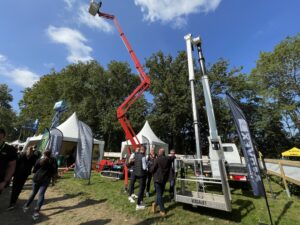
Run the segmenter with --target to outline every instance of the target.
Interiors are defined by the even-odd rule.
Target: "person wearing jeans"
[[[156,199],[154,203],[152,204],[152,208],[151,210],[154,214],[156,211],[156,206],[159,206],[161,216],[165,216],[166,215],[166,211],[164,207],[163,196],[163,195],[165,188],[166,183],[168,179],[172,158],[170,157],[165,156],[165,151],[163,148],[159,148],[158,156],[151,168],[149,171],[153,173],[154,183],[156,190]]]
[[[134,193],[134,188],[136,180],[134,168],[135,155],[138,154],[139,150],[138,146],[135,150],[135,152],[130,155],[129,159],[128,166],[130,166],[132,170],[130,177],[130,181],[128,193],[129,195],[128,194],[128,199],[130,202],[131,203],[135,203],[135,202],[134,198],[138,198],[137,197]]]
[[[140,210],[145,209],[145,205],[142,204],[143,200],[146,183],[147,171],[147,167],[145,153],[145,148],[146,147],[142,146],[140,147],[140,151],[135,154],[135,158],[133,166],[133,170],[135,178],[135,179],[139,181],[139,190],[136,208],[136,210]]]
[[[24,212],[26,212],[34,199],[37,193],[39,192],[39,194],[37,204],[34,210],[33,218],[34,220],[38,219],[39,215],[39,212],[44,202],[44,199],[45,193],[48,187],[52,177],[54,177],[57,173],[57,162],[55,158],[51,156],[51,150],[45,150],[43,155],[41,159],[38,160],[34,167],[33,171],[35,174],[33,178],[33,187],[32,192],[29,198],[23,207]]]
[[[28,200],[25,205],[25,207],[29,207],[30,203],[31,204],[35,197],[38,192],[39,192],[38,199],[35,209],[35,211],[37,211],[39,212],[43,204],[44,200],[45,193],[48,187],[51,180],[51,178],[48,178],[40,184],[34,182],[33,185],[33,189],[31,194]]]
[[[146,158],[148,171],[147,172],[147,177],[146,192],[146,196],[149,197],[150,195],[150,190],[151,182],[153,175],[150,171],[151,166],[153,165],[154,161],[157,157],[157,153],[156,155],[154,148],[152,148],[151,147],[150,152],[149,156],[148,154]]]
[[[171,166],[169,174],[169,178],[168,179],[170,183],[169,194],[170,194],[170,198],[172,201],[176,199],[174,199],[175,183],[176,177],[177,175],[175,171],[175,161],[176,157],[175,154],[175,150],[173,149],[171,150],[170,151],[170,156],[172,160],[171,162]]]

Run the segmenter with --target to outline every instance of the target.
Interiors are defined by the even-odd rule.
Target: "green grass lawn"
[[[195,208],[189,205],[178,203],[168,201],[168,192],[165,192],[165,204],[168,213],[166,218],[160,218],[158,214],[153,214],[149,211],[151,203],[154,201],[154,196],[144,199],[145,204],[149,206],[146,210],[139,211],[135,211],[135,205],[128,202],[127,196],[122,192],[123,186],[123,181],[114,181],[108,178],[100,177],[100,173],[92,173],[91,182],[90,186],[86,180],[73,179],[73,173],[66,173],[59,181],[56,188],[63,193],[71,195],[77,195],[84,199],[102,200],[106,200],[110,208],[131,216],[133,216],[142,220],[141,224],[178,224],[182,225],[187,224],[257,224],[260,222],[268,224],[269,220],[264,198],[255,198],[250,191],[242,191],[238,189],[232,191],[232,213],[200,207]],[[273,220],[273,224],[292,225],[300,224],[300,199],[295,195],[289,200],[284,190],[277,182],[272,181],[272,188],[277,198],[272,200],[266,180],[265,180],[266,188],[271,211]],[[167,183],[167,188],[169,187]]]

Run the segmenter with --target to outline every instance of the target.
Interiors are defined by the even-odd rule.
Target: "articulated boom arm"
[[[125,114],[129,109],[132,104],[140,97],[145,90],[149,88],[150,84],[150,80],[149,78],[144,71],[138,59],[128,41],[124,33],[118,23],[114,15],[107,14],[99,11],[97,12],[99,16],[108,19],[113,20],[119,32],[120,36],[124,43],[135,65],[135,66],[139,73],[141,81],[140,85],[134,90],[118,108],[117,111],[117,117],[125,133],[126,139],[130,140],[134,149],[140,145],[139,141],[136,137],[136,135],[130,123]]]

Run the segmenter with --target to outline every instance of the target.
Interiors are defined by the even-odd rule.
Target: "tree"
[[[0,84],[0,127],[2,127],[6,130],[7,136],[7,140],[11,141],[17,137],[17,131],[13,128],[15,128],[16,116],[15,112],[12,109],[11,103],[13,99],[12,95],[10,93],[12,90],[8,88],[9,87],[5,84]]]
[[[71,113],[76,112],[79,119],[85,122],[91,127],[96,138],[103,138],[106,143],[106,150],[120,150],[120,142],[124,140],[124,134],[122,129],[118,122],[116,115],[116,109],[134,89],[138,85],[139,79],[136,75],[132,74],[129,65],[126,63],[113,61],[108,66],[107,71],[95,61],[91,61],[86,63],[80,63],[68,65],[59,72],[52,71],[51,73],[44,76],[31,88],[26,89],[22,100],[20,104],[21,111],[20,116],[20,120],[24,122],[30,118],[39,118],[41,122],[40,132],[46,127],[50,126],[51,120],[54,114],[53,107],[54,103],[59,100],[65,100],[68,106],[69,111],[63,114],[61,121],[65,120]],[[143,96],[137,103],[132,106],[128,113],[134,129],[140,129],[145,118],[147,105]]]
[[[256,123],[256,127],[261,131],[264,142],[267,139],[271,141],[273,149],[277,147],[277,152],[290,147],[295,144],[293,140],[299,139],[300,117],[300,33],[293,37],[288,37],[276,46],[272,52],[262,52],[258,61],[257,60],[256,68],[252,70],[249,81],[254,84],[253,87],[256,93],[257,103],[255,104],[259,105],[260,121]],[[276,142],[280,139],[279,143]]]
[[[175,59],[169,55],[165,56],[162,52],[158,52],[145,61],[151,81],[150,93],[154,96],[151,112],[151,116],[149,118],[151,124],[158,135],[160,137],[169,144],[171,148],[175,148],[180,152],[184,152],[185,147],[189,146],[184,144],[186,140],[189,140],[190,131],[193,124],[192,119],[190,94],[188,81],[187,64],[185,53],[181,51]]]
[[[57,87],[57,75],[56,71],[51,73],[44,76],[30,88],[26,88],[23,93],[23,97],[19,103],[20,111],[18,122],[20,126],[22,126],[30,121],[37,119],[39,119],[40,123],[38,132],[42,132],[45,127],[50,127],[52,118],[54,114],[53,107],[55,102],[60,101],[60,93]]]
[[[195,138],[191,106],[190,86],[188,76],[187,58],[185,52],[179,52],[176,59],[169,55],[165,56],[162,52],[158,52],[150,57],[145,64],[149,69],[149,73],[152,84],[150,91],[154,98],[152,109],[149,120],[152,122],[152,125],[162,139],[169,143],[171,148],[176,148],[177,152],[195,154]],[[219,59],[216,63],[208,67],[208,74],[214,109],[216,117],[219,134],[224,142],[231,139],[234,127],[227,107],[224,100],[225,92],[228,91],[240,93],[241,88],[241,84],[245,80],[244,76],[240,72],[241,68],[237,68],[229,69],[229,62],[223,59]],[[199,67],[195,65],[196,85],[196,98],[198,110],[198,118],[200,133],[201,147],[204,154],[208,154],[208,142],[207,137],[209,134],[209,130],[207,118],[205,110],[205,104]]]

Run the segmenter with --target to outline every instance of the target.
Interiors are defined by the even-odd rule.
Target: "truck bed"
[[[225,165],[227,173],[230,175],[241,175],[246,176],[248,175],[246,165],[244,164],[234,163],[230,163],[232,164],[227,164]],[[211,166],[208,164],[204,164],[203,167],[204,173],[211,173]]]

